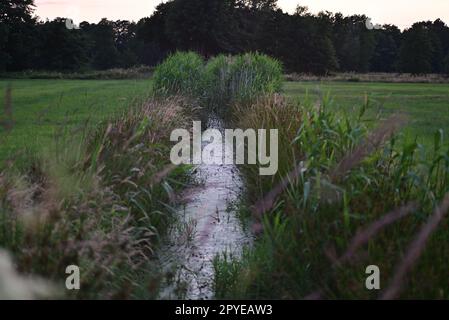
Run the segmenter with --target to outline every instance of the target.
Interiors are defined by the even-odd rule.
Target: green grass
[[[328,94],[333,98],[332,108],[350,115],[355,108],[363,105],[366,94],[370,99],[371,110],[369,114],[382,113],[388,115],[395,112],[401,112],[409,115],[409,121],[404,133],[411,138],[418,137],[418,141],[427,145],[433,140],[434,132],[439,129],[446,129],[449,123],[449,84],[410,84],[380,83],[308,82],[286,82],[284,86],[284,91],[287,96],[304,99],[307,94],[312,101]],[[449,138],[447,129],[444,138]]]
[[[12,87],[12,104],[14,124],[13,130],[7,135],[1,127],[0,161],[13,157],[23,150],[28,150],[32,153],[40,150],[43,146],[52,142],[52,138],[58,134],[60,128],[81,125],[87,120],[94,124],[119,112],[123,111],[134,100],[147,95],[150,91],[151,83],[147,80],[46,80],[0,80],[0,120],[4,117],[3,104],[6,86],[10,83]]]
[[[397,116],[381,123],[374,129],[360,109],[346,117],[330,108],[315,105],[314,101],[298,103],[275,96],[256,101],[246,113],[234,107],[235,127],[244,129],[251,128],[279,129],[279,173],[273,177],[260,177],[255,166],[245,165],[243,169],[249,198],[248,207],[256,221],[255,230],[262,230],[251,250],[245,253],[241,261],[224,257],[215,260],[216,276],[215,281],[217,299],[302,299],[318,292],[323,299],[375,299],[387,293],[386,288],[393,289],[393,298],[414,299],[448,299],[447,270],[449,229],[447,216],[434,230],[428,231],[436,217],[447,212],[449,207],[449,143],[443,143],[440,135],[433,135],[434,143],[422,146],[415,143],[400,143],[395,139],[387,139],[400,120]],[[371,263],[380,267],[382,291],[368,291],[365,286],[365,269]],[[391,223],[385,217],[391,217],[399,211],[408,209],[408,215]],[[437,129],[429,126],[425,133],[428,138]],[[431,237],[426,238],[421,231],[424,224]],[[301,160],[301,170],[291,173]],[[403,275],[396,270],[407,270]],[[378,230],[373,233],[361,230]],[[413,123],[409,130],[416,130]]]
[[[142,80],[0,80],[0,100],[3,105],[5,89],[8,84],[12,84],[13,113],[15,124],[12,132],[7,135],[2,131],[2,138],[0,146],[0,160],[4,160],[13,156],[23,150],[38,151],[42,145],[48,144],[57,133],[59,128],[69,125],[80,125],[88,119],[92,124],[123,110],[135,99],[146,95],[151,85],[148,81]],[[433,139],[433,132],[440,128],[445,129],[449,123],[449,84],[408,84],[320,82],[288,82],[283,85],[286,96],[304,99],[307,93],[312,100],[322,95],[330,94],[334,101],[332,108],[347,113],[362,105],[366,94],[371,98],[371,114],[381,112],[388,114],[398,111],[409,114],[409,124],[405,130],[412,137],[417,136],[421,142],[426,143]],[[4,115],[3,108],[0,108],[0,120]],[[444,137],[449,138],[446,131]]]

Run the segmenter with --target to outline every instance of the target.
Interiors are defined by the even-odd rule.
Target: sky
[[[346,15],[355,14],[365,14],[372,18],[372,22],[382,24],[389,23],[394,24],[403,29],[409,27],[415,22],[425,20],[433,20],[440,18],[449,25],[449,0],[326,0],[279,0],[278,4],[284,11],[293,12],[297,5],[308,6],[312,14],[324,10],[335,12],[341,12]],[[102,18],[107,18],[113,20],[131,20],[138,21],[140,18],[150,16],[156,6],[163,1],[159,0],[44,0],[35,0],[36,8],[36,14],[43,19],[59,17],[70,17],[77,23],[82,21],[97,22]]]

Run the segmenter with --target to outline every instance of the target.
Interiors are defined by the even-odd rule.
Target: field
[[[144,97],[150,91],[150,84],[148,80],[108,80],[102,81],[92,80],[0,80],[0,100],[3,105],[6,88],[10,83],[12,90],[12,110],[14,125],[12,131],[6,135],[3,131],[0,147],[0,159],[4,160],[17,155],[17,151],[28,150],[33,153],[41,149],[40,147],[50,143],[54,137],[60,133],[60,129],[83,124],[88,120],[93,125],[99,121],[125,109],[134,100]],[[0,112],[0,118],[5,118],[3,106]]]
[[[227,196],[218,197],[229,218],[230,212],[243,218],[253,216],[247,221],[261,235],[239,260],[220,259],[219,253],[210,268],[216,273],[214,278],[207,274],[208,286],[216,298],[302,298],[319,290],[319,294],[331,298],[376,298],[378,294],[365,291],[362,271],[366,266],[363,258],[348,250],[353,261],[343,268],[329,263],[330,256],[344,252],[358,231],[373,225],[383,217],[395,215],[395,209],[406,210],[409,216],[386,231],[356,247],[367,246],[369,256],[384,272],[382,282],[390,279],[408,249],[408,245],[437,206],[449,207],[449,156],[448,145],[433,134],[439,129],[445,129],[449,121],[449,84],[395,84],[352,82],[283,82],[282,92],[288,99],[276,94],[282,82],[245,85],[232,92],[226,85],[236,88],[242,67],[231,69],[226,82],[217,77],[230,61],[217,59],[206,67],[207,86],[201,87],[196,81],[177,81],[178,60],[170,70],[160,69],[151,80],[0,80],[0,98],[5,101],[0,120],[4,123],[11,108],[13,129],[3,128],[0,161],[17,157],[32,160],[28,155],[40,153],[58,137],[86,124],[90,127],[80,144],[79,150],[69,145],[21,170],[3,170],[2,175],[0,245],[14,254],[15,260],[25,273],[35,273],[50,279],[61,280],[59,266],[75,257],[87,271],[83,284],[90,288],[75,294],[77,298],[134,297],[157,298],[165,279],[152,259],[168,230],[178,230],[182,238],[190,239],[190,225],[175,222],[172,204],[181,189],[190,187],[191,172],[188,165],[175,170],[169,157],[172,144],[169,140],[171,130],[188,126],[199,115],[196,104],[203,103],[202,114],[218,108],[230,119],[227,125],[237,128],[278,128],[280,133],[279,173],[270,178],[259,177],[257,166],[245,165],[239,168],[244,180],[246,192],[236,207],[228,207]],[[449,297],[449,287],[442,283],[449,245],[446,220],[432,238],[418,268],[408,274],[408,287],[401,283],[395,288],[403,290],[401,297]],[[403,145],[385,141],[396,124],[381,120],[394,113],[408,114],[408,122],[403,130],[408,138]],[[286,183],[299,156],[307,166],[296,183]],[[38,223],[16,226],[15,216],[25,216],[30,212],[43,220],[43,230]],[[63,244],[53,252],[40,249],[47,239],[53,239],[48,245]],[[425,147],[425,157],[418,157],[420,146],[412,141],[416,137]],[[365,137],[380,137],[372,146],[361,143]],[[201,73],[203,63],[191,65],[189,59],[181,61]],[[433,276],[426,287],[421,286],[423,274]],[[369,100],[366,115],[360,115],[360,109]],[[102,273],[109,269],[110,261],[114,261],[114,272]],[[274,67],[271,71],[282,80],[282,74]],[[217,208],[218,223],[226,223],[229,219],[221,219]],[[54,221],[44,219],[56,213],[58,218]],[[276,191],[273,201],[263,198]],[[150,92],[160,93],[147,101]],[[103,119],[112,119],[106,124],[98,125]],[[12,103],[7,102],[9,85]],[[79,219],[80,212],[88,220]]]
[[[330,106],[334,110],[344,112],[350,115],[353,110],[363,105],[366,96],[370,99],[371,115],[381,114],[388,115],[395,113],[402,113],[408,115],[408,125],[405,132],[409,138],[413,139],[417,136],[419,142],[427,144],[433,141],[433,135],[436,130],[441,129],[445,130],[445,138],[449,137],[446,128],[449,123],[449,84],[374,83],[328,82],[287,82],[284,86],[286,95],[292,97],[298,97],[303,99],[308,94],[310,98],[316,100],[323,96],[329,95],[333,101]]]
[[[12,102],[14,126],[12,132],[2,138],[0,149],[0,159],[4,160],[25,149],[35,153],[41,146],[50,143],[53,137],[59,133],[58,129],[70,125],[79,125],[88,120],[92,124],[124,110],[133,100],[141,98],[148,94],[150,86],[149,80],[0,80],[0,101],[4,101],[5,89],[9,83],[12,87]],[[335,111],[349,113],[364,104],[365,96],[369,96],[371,108],[370,115],[398,112],[409,115],[409,123],[405,131],[410,138],[418,137],[418,142],[429,143],[433,138],[433,133],[439,129],[445,129],[449,123],[449,84],[414,84],[327,82],[285,82],[284,91],[287,96],[302,99],[308,94],[310,99],[316,100],[323,96],[329,95],[332,99],[331,107]],[[4,111],[2,107],[0,118],[4,118]]]

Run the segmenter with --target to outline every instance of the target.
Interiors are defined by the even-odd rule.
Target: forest
[[[137,22],[101,20],[97,23],[77,22],[77,28],[66,28],[66,16],[45,22],[35,15],[33,0],[5,0],[0,3],[0,72],[14,72],[28,70],[39,70],[68,72],[90,70],[105,70],[115,68],[128,68],[142,65],[155,66],[171,53],[178,51],[196,51],[206,58],[222,54],[237,54],[252,51],[267,54],[281,61],[287,72],[318,74],[322,75],[334,72],[402,72],[416,75],[433,73],[449,75],[449,28],[442,20],[417,22],[404,31],[393,25],[385,25],[371,28],[365,15],[345,16],[341,13],[321,12],[317,14],[310,13],[307,7],[298,6],[293,14],[286,13],[279,9],[275,0],[174,0],[159,4],[153,13]]]

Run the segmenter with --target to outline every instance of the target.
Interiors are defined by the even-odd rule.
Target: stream
[[[240,256],[243,248],[251,245],[253,239],[250,231],[244,228],[241,220],[237,215],[235,207],[244,191],[244,184],[239,171],[236,165],[211,165],[201,164],[196,167],[193,174],[193,178],[198,184],[185,190],[181,196],[184,205],[177,210],[179,221],[169,233],[167,241],[160,250],[160,258],[167,278],[160,293],[160,299],[174,299],[205,300],[214,299],[214,272],[213,259],[218,255],[226,253],[236,257]],[[209,118],[207,127],[224,131],[222,120],[215,118]],[[223,148],[233,148],[233,144],[225,143]],[[212,160],[218,155],[209,155]],[[209,143],[203,143],[203,147]],[[214,141],[210,143],[221,143]]]

